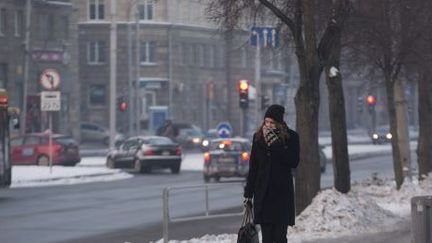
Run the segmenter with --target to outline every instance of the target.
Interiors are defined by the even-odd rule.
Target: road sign
[[[42,73],[40,77],[40,82],[43,87],[48,90],[57,90],[60,84],[60,76],[58,72],[54,69],[45,69]]]
[[[279,45],[279,30],[273,27],[252,27],[251,31],[250,40],[250,44],[253,46],[257,46],[258,43],[260,47],[268,47],[266,46],[274,47],[278,47]]]
[[[231,137],[232,133],[232,128],[229,122],[222,122],[218,124],[216,128],[217,130],[218,136],[221,138],[227,138]]]
[[[61,107],[60,91],[42,91],[41,94],[41,111],[59,111]]]

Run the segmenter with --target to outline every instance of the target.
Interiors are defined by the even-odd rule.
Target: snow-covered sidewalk
[[[335,238],[382,232],[390,232],[396,230],[409,220],[410,212],[410,199],[415,196],[426,195],[431,195],[432,191],[432,173],[427,180],[420,182],[416,181],[404,183],[400,190],[396,190],[393,180],[376,178],[372,178],[359,183],[354,183],[351,192],[347,194],[340,193],[333,189],[328,189],[321,192],[315,197],[310,205],[297,217],[295,226],[288,229],[288,241],[298,243],[311,240]],[[168,242],[173,243],[235,243],[237,239],[236,234],[223,234],[221,235],[207,235],[202,237],[189,240],[178,241],[174,240]],[[160,240],[156,243],[161,243],[164,241]]]

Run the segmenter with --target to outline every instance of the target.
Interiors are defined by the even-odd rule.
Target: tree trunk
[[[409,133],[408,128],[407,107],[406,109],[407,103],[404,91],[404,86],[401,80],[396,80],[394,89],[395,93],[395,101],[396,117],[397,125],[398,143],[400,155],[400,160],[404,178],[408,177],[411,178],[411,165],[410,152]]]
[[[350,172],[349,159],[347,145],[346,119],[344,97],[342,83],[342,78],[340,72],[334,77],[330,72],[330,68],[339,68],[338,61],[334,61],[335,66],[327,65],[325,69],[326,74],[326,78],[329,96],[329,103],[330,121],[331,129],[332,151],[334,178],[334,185],[337,190],[343,193],[349,192],[350,188]]]
[[[390,132],[392,135],[392,139],[391,139],[393,159],[393,166],[395,178],[397,188],[398,190],[403,183],[403,179],[402,168],[400,160],[400,155],[398,143],[398,136],[397,129],[396,114],[394,94],[394,82],[391,80],[390,75],[386,75],[385,79],[387,99],[387,106],[389,118],[390,126]]]
[[[304,42],[300,31],[295,35],[296,51],[299,66],[300,80],[300,84],[295,98],[296,110],[296,122],[297,128],[300,138],[300,162],[297,171],[295,187],[296,191],[296,213],[300,214],[311,202],[320,189],[320,178],[321,174],[320,170],[318,137],[319,92],[319,81],[322,70],[317,53],[316,48],[314,13],[314,1],[310,0],[303,1],[297,0],[298,11],[303,12],[304,30]],[[301,29],[301,23],[297,22],[297,27]],[[301,21],[299,17],[296,21]]]
[[[420,180],[424,179],[432,169],[432,129],[432,104],[430,96],[430,92],[432,87],[429,76],[427,72],[423,72],[418,82],[419,104],[418,110],[419,116],[419,132],[417,153],[418,157],[418,165],[419,171],[418,175]]]
[[[321,40],[318,50],[319,55],[325,66],[326,79],[329,96],[329,113],[331,130],[332,146],[332,154],[334,177],[334,185],[337,190],[343,193],[349,192],[351,184],[350,179],[349,156],[348,157],[346,122],[344,95],[342,83],[342,77],[339,70],[340,66],[341,50],[342,26],[348,11],[348,3],[345,1],[333,1],[333,12],[340,11],[338,20],[335,15],[329,22],[329,24]]]
[[[314,67],[311,67],[312,70],[303,70],[300,78],[301,82],[295,98],[296,110],[296,117],[297,131],[300,137],[300,161],[295,179],[296,203],[296,213],[299,214],[312,202],[312,200],[320,189],[320,177],[321,175],[319,157],[318,132],[319,89],[317,83],[319,83],[319,76],[317,72],[313,71]],[[306,73],[317,73],[311,77]]]

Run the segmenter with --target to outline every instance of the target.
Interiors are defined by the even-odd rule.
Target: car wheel
[[[45,155],[40,155],[37,160],[37,162],[36,160],[37,165],[42,166],[48,166],[49,164],[49,157]]]
[[[171,169],[170,167],[172,174],[178,174],[180,170],[180,163],[172,166],[171,165]]]
[[[137,158],[135,158],[134,161],[134,171],[138,173],[144,172],[143,171],[143,166],[142,168],[141,163],[139,159]]]
[[[106,167],[109,168],[114,169],[115,167],[115,162],[113,158],[112,157],[108,157],[106,163]]]
[[[220,176],[215,176],[214,178],[215,182],[220,182]]]
[[[141,172],[144,173],[150,173],[151,171],[151,166],[147,165],[141,165]]]

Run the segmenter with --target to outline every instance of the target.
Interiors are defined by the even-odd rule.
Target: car
[[[204,135],[204,137],[201,144],[201,148],[203,152],[204,152],[208,151],[211,140],[219,138],[219,137],[218,133],[216,129],[209,129]]]
[[[80,125],[81,142],[98,142],[107,145],[109,144],[109,140],[110,134],[109,129],[106,128],[97,124],[92,123],[88,122],[81,122]],[[115,138],[115,143],[118,144],[124,141],[125,137],[124,135],[120,133],[116,133]]]
[[[13,165],[48,165],[50,153],[49,146],[49,137],[48,133],[31,133],[11,139],[11,159]],[[77,142],[70,136],[59,134],[52,134],[52,164],[55,165],[74,166],[81,161],[79,149]]]
[[[182,128],[178,130],[178,134],[175,139],[182,147],[187,148],[192,148],[190,149],[197,148],[201,148],[203,139],[204,139],[204,135],[201,130],[197,127],[194,127],[190,128]]]
[[[179,145],[167,137],[157,136],[137,136],[129,138],[120,145],[119,147],[109,151],[106,161],[106,166],[109,168],[133,168],[136,172],[143,173],[149,173],[155,168],[169,168],[173,174],[178,174],[180,170],[182,158],[182,151]]]
[[[324,154],[323,149],[326,147],[322,145],[319,145],[319,151],[320,167],[321,171],[323,174],[326,170],[327,163],[327,159],[325,153]]]
[[[374,132],[371,133],[371,137],[373,144],[381,144],[391,142],[392,136],[392,135],[388,126],[381,126],[377,128],[376,128]]]
[[[213,139],[209,147],[209,151],[204,153],[204,161],[203,178],[205,182],[209,182],[212,178],[219,182],[221,177],[239,177],[246,178],[249,170],[249,162],[251,145],[249,140],[242,138],[229,138],[225,139]]]

